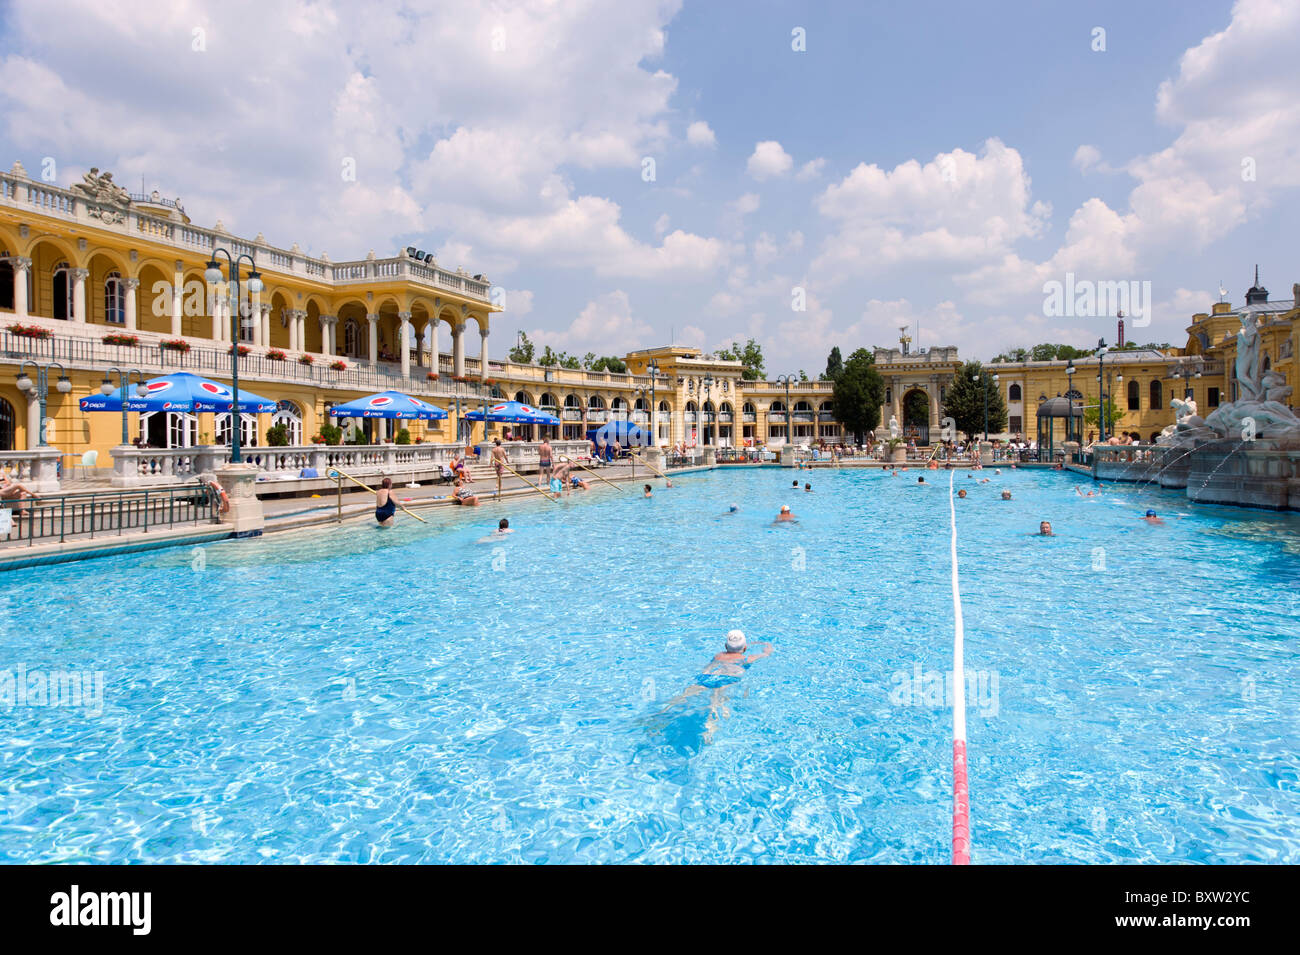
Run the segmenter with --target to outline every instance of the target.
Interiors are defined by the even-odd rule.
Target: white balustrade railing
[[[241,448],[242,461],[259,469],[259,477],[266,480],[301,478],[305,472],[315,471],[315,477],[326,478],[331,467],[358,476],[383,474],[393,476],[436,470],[449,462],[464,445],[427,443],[407,445],[323,445]],[[113,487],[135,487],[159,484],[188,483],[231,462],[231,449],[225,446],[204,446],[164,449],[140,449],[133,446],[119,446],[111,450],[114,463],[112,481]]]
[[[53,493],[60,490],[59,463],[63,453],[58,449],[51,447],[41,447],[23,451],[10,451],[0,452],[0,467],[11,479],[22,485],[35,494]]]

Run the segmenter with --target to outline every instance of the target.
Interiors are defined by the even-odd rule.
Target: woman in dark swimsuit
[[[393,525],[396,508],[396,502],[391,498],[392,479],[385,476],[376,495],[376,502],[375,517],[379,525],[385,527]]]

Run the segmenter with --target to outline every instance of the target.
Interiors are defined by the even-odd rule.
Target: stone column
[[[27,450],[34,450],[41,446],[40,438],[42,425],[40,411],[40,403],[33,388],[28,394],[27,422]]]
[[[464,348],[463,335],[466,326],[462,320],[453,325],[453,374],[458,377],[464,377]]]
[[[216,470],[217,480],[225,490],[229,501],[229,511],[220,515],[221,524],[229,526],[233,536],[257,536],[261,534],[265,523],[262,505],[256,494],[257,467],[249,464],[236,464],[230,463]]]
[[[85,281],[89,274],[89,270],[82,268],[76,268],[69,270],[73,281],[73,322],[81,324],[85,324],[87,320],[86,309],[86,296]]]
[[[269,347],[271,343],[270,305],[262,305],[260,308],[260,318],[262,329],[263,344]]]
[[[15,317],[20,322],[28,318],[28,278],[32,263],[31,257],[19,257],[12,260],[14,267],[14,295]]]
[[[218,293],[212,297],[212,340],[221,342],[226,337],[225,314],[225,297]]]
[[[480,364],[481,368],[481,372],[480,376],[481,380],[486,380],[488,376],[488,339],[491,328],[485,327],[480,328],[481,343]]]
[[[248,304],[248,317],[252,327],[251,344],[259,348],[265,344],[261,319],[261,305],[251,300]],[[241,302],[241,313],[243,307]]]
[[[174,272],[172,294],[172,305],[170,319],[172,336],[180,336],[182,331],[184,277],[182,263],[178,261]],[[225,337],[224,333],[213,336],[219,340]],[[224,294],[219,297],[224,299]]]
[[[138,278],[129,278],[123,280],[125,291],[125,300],[124,304],[125,314],[125,326],[128,331],[136,331],[138,326],[137,315],[137,290],[140,284]]]
[[[321,331],[322,345],[322,353],[327,356],[333,356],[332,339],[329,316],[321,315],[319,319]]]
[[[372,365],[377,364],[378,360],[378,328],[379,314],[367,314],[366,318],[369,326],[368,330],[369,334],[368,348],[369,360]]]
[[[399,323],[397,333],[401,373],[403,378],[410,378],[410,350],[408,342],[411,312],[398,312]]]
[[[289,349],[292,351],[298,351],[303,350],[298,333],[298,325],[295,311],[289,311],[287,314],[287,320],[289,336]]]
[[[440,372],[439,351],[439,347],[438,343],[441,318],[434,316],[429,323],[429,348],[431,359],[431,370],[435,372]]]

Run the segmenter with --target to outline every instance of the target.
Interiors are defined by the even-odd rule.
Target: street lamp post
[[[658,443],[655,414],[656,410],[656,389],[657,379],[660,369],[656,362],[651,360],[647,366],[647,373],[650,378],[650,400],[649,417],[651,440],[651,447],[657,447]]]
[[[144,382],[144,373],[134,368],[124,371],[117,367],[112,367],[106,371],[100,390],[103,395],[107,396],[111,395],[114,389],[109,376],[113,374],[118,375],[122,400],[121,419],[121,445],[129,445],[127,393],[133,373],[137,377],[136,395],[143,398],[149,394]]]
[[[988,408],[988,402],[989,386],[984,380],[984,373],[982,369],[979,373],[973,376],[971,381],[980,383],[983,394],[984,404],[984,441],[988,443],[989,437]],[[995,375],[991,378],[994,385],[999,381],[1000,376]]]
[[[231,293],[229,297],[232,309],[231,324],[232,390],[233,399],[231,414],[231,460],[234,465],[242,462],[241,449],[242,416],[239,405],[239,332],[244,310],[240,287],[241,283],[239,263],[244,260],[249,262],[248,289],[250,295],[260,293],[264,287],[254,259],[250,254],[242,253],[234,257],[227,249],[215,247],[204,274],[209,284],[214,286],[223,279],[217,256],[221,254],[227,258],[230,276]]]
[[[59,375],[56,384],[56,390],[62,394],[69,394],[73,388],[64,367],[59,361],[41,364],[32,360],[28,360],[20,363],[16,385],[18,389],[26,394],[34,392],[39,402],[39,420],[37,424],[38,447],[47,447],[46,426],[48,406],[48,373],[51,368],[58,367]],[[37,372],[35,381],[23,371],[29,363]],[[28,441],[30,446],[31,439],[29,434]]]
[[[1106,440],[1106,410],[1105,403],[1106,399],[1104,377],[1104,357],[1108,350],[1103,339],[1099,339],[1097,351],[1099,362],[1099,372],[1097,378],[1099,385],[1099,443],[1105,444]]]
[[[1188,382],[1193,378],[1198,379],[1203,376],[1198,363],[1190,363],[1185,359],[1180,359],[1178,376],[1182,377],[1184,381],[1184,400],[1192,400],[1194,397],[1194,391]]]

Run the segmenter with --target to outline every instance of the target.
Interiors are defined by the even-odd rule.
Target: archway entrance
[[[928,394],[922,389],[913,389],[905,393],[902,403],[903,413],[903,438],[910,441],[915,440],[917,446],[929,446],[930,403]]]

